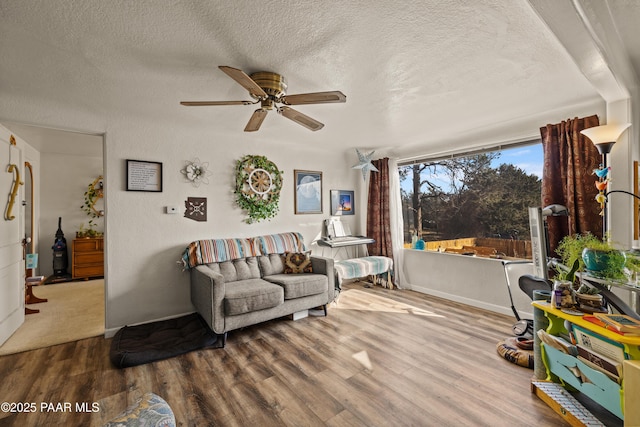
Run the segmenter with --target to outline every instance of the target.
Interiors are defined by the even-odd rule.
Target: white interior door
[[[3,196],[0,200],[2,205],[3,215],[0,219],[0,345],[6,341],[24,321],[25,314],[24,300],[25,267],[24,263],[22,242],[24,228],[23,185],[19,185],[15,196],[12,196],[16,180],[23,181],[24,164],[21,144],[12,145],[10,132],[5,128],[0,126],[0,192]],[[14,169],[9,167],[15,165]]]

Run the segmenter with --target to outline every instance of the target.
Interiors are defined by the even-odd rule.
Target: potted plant
[[[93,221],[100,218],[104,215],[104,211],[95,209],[96,202],[103,197],[103,191],[102,176],[100,176],[89,185],[88,184],[87,190],[84,194],[84,202],[81,208],[90,218],[86,229],[83,222],[76,233],[76,237],[80,238],[83,237],[98,237],[103,235],[103,233],[96,230],[97,224]]]
[[[83,222],[76,233],[76,237],[81,238],[88,238],[99,237],[103,235],[103,233],[98,231],[95,229],[96,225],[92,220],[90,220],[86,229]]]
[[[579,288],[576,293],[576,301],[580,309],[584,311],[602,311],[603,301],[603,296],[599,292],[597,288],[582,284]]]
[[[564,237],[559,244],[556,253],[560,256],[561,260],[564,265],[573,265],[577,259],[579,266],[578,270],[582,271],[585,270],[594,276],[617,280],[626,279],[624,274],[626,259],[624,252],[616,249],[605,239],[600,239],[589,233],[584,234],[579,234]]]

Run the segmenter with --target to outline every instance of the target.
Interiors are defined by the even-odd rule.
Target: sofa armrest
[[[222,275],[213,271],[206,265],[200,265],[191,269],[191,302],[195,307],[197,312],[202,316],[213,331],[218,334],[226,333],[225,328],[224,309],[223,302],[225,294],[225,281]]]
[[[328,287],[329,285],[328,294],[329,297],[328,302],[332,302],[335,297],[335,281],[334,260],[331,258],[312,256],[311,259],[313,272],[326,275],[328,279]]]

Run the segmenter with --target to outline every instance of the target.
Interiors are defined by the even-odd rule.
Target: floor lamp
[[[598,151],[602,156],[602,164],[604,169],[607,169],[607,155],[611,150],[613,146],[625,130],[631,126],[630,122],[625,124],[610,124],[593,127],[580,131],[580,133],[587,137],[596,147]],[[606,234],[607,228],[606,196],[614,191],[603,194],[604,198],[601,203],[603,208],[602,217],[603,215],[603,239]],[[615,190],[615,192],[624,192],[621,190]],[[625,193],[634,195],[626,191]]]

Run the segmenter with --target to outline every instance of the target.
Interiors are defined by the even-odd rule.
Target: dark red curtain
[[[389,158],[378,159],[371,162],[379,171],[370,173],[367,214],[367,236],[376,239],[374,243],[368,245],[368,250],[370,255],[389,257],[393,259],[393,252],[391,234],[390,207],[389,203],[390,199],[389,178]]]
[[[599,205],[595,200],[598,191],[595,186],[596,177],[593,172],[602,163],[602,158],[592,142],[580,133],[581,130],[600,125],[598,117],[594,115],[589,117],[569,119],[558,124],[550,124],[540,128],[544,155],[544,161],[542,183],[542,207],[554,204],[565,205],[569,211],[569,217],[546,217],[549,228],[549,244],[552,257],[560,240],[567,235],[590,232],[597,236],[602,236],[602,219]]]

